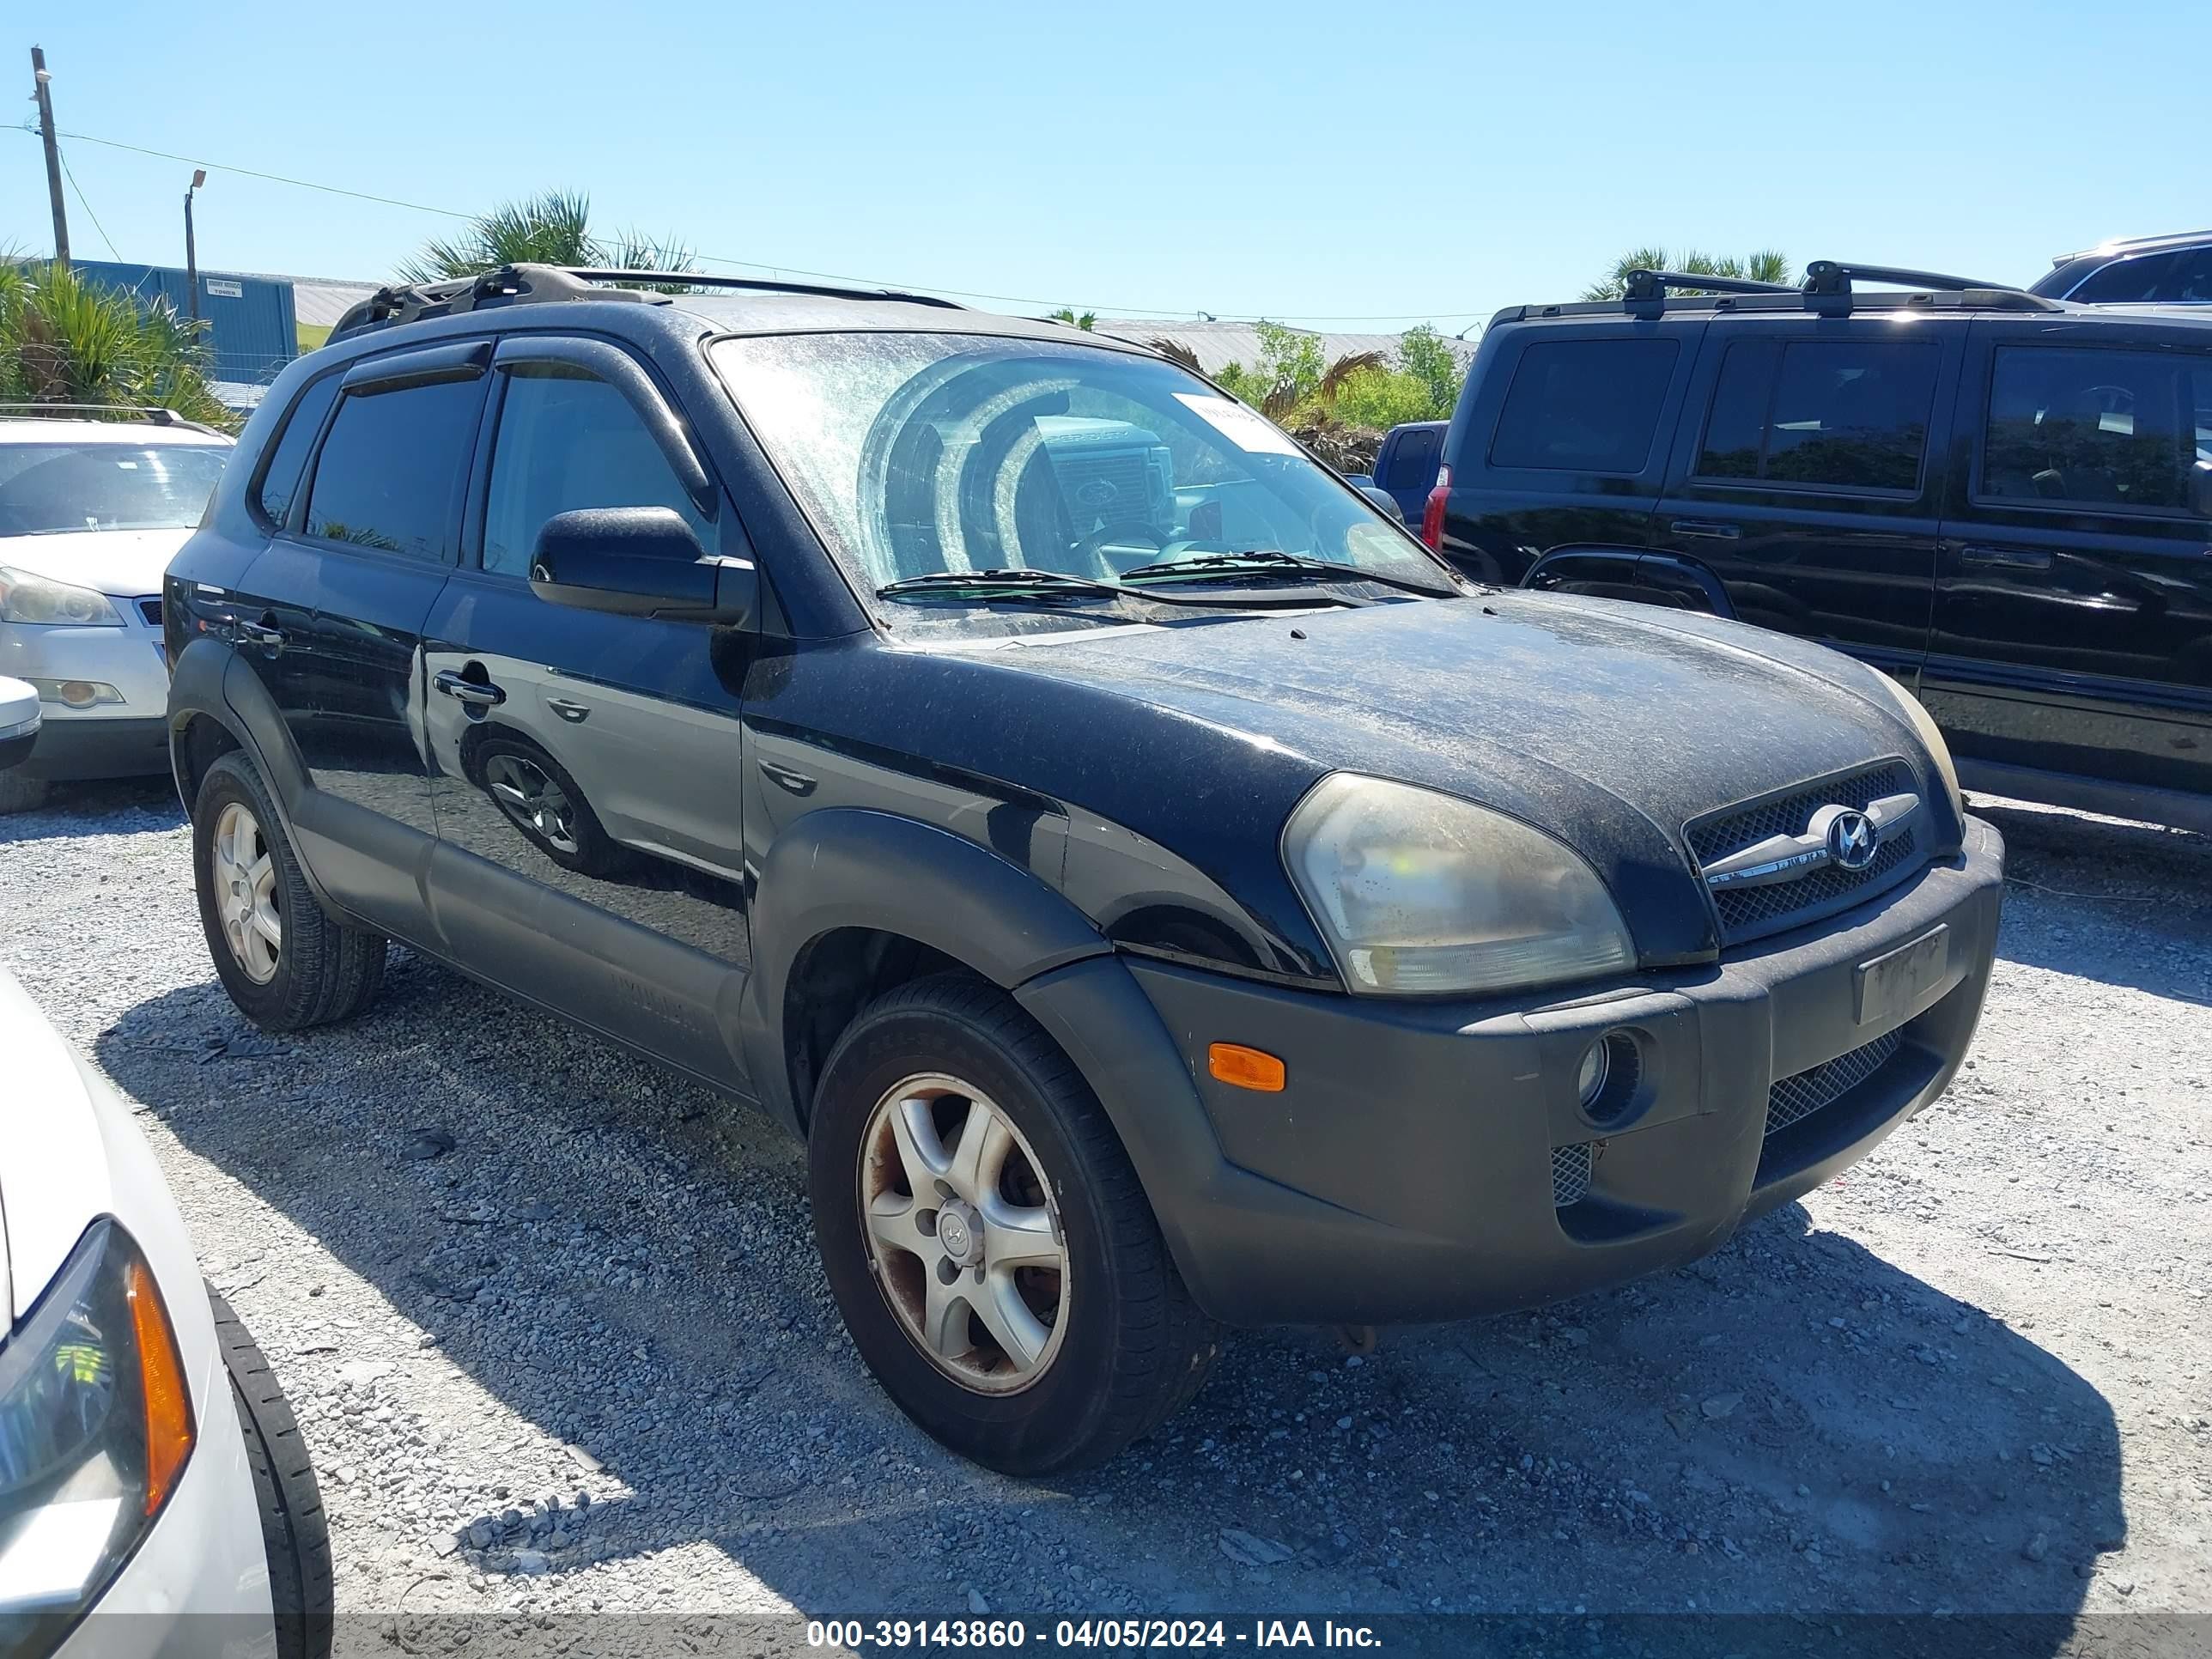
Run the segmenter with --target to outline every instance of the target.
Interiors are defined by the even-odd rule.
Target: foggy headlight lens
[[[1954,761],[1945,739],[1929,714],[1912,693],[1885,673],[1879,677],[1915,731],[1935,763],[1948,793],[1954,816],[1963,824],[1965,815],[1963,796]]]
[[[1375,995],[1492,991],[1538,986],[1623,969],[1633,964],[1632,944],[1610,896],[1588,865],[1563,844],[1516,819],[1433,791],[1355,775],[1336,773],[1315,787],[1292,814],[1284,838],[1287,866],[1352,990]]]
[[[124,627],[124,618],[105,596],[95,591],[64,584],[0,565],[0,621],[21,623]]]
[[[137,1244],[118,1223],[106,1219],[94,1224],[29,1315],[0,1348],[0,1652],[46,1653],[106,1584],[155,1518],[177,1482],[194,1441],[194,1425],[177,1342],[154,1277]]]

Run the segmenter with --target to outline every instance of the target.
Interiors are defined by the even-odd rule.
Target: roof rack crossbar
[[[1625,301],[1638,302],[1663,300],[1668,289],[1694,289],[1713,293],[1743,295],[1795,293],[1800,291],[1790,285],[1726,276],[1638,269],[1630,271],[1626,277]]]
[[[328,339],[333,343],[368,328],[511,304],[570,301],[586,300],[667,303],[675,290],[712,288],[911,303],[961,310],[955,302],[937,297],[890,289],[848,287],[687,271],[659,271],[519,263],[472,276],[388,286],[349,309],[333,327]]]

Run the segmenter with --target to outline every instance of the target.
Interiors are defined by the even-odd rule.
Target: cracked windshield
[[[981,607],[1051,605],[1109,622],[1162,618],[1167,605],[1358,602],[1332,595],[1455,592],[1450,578],[1410,539],[1261,417],[1168,363],[1089,348],[957,335],[851,333],[744,338],[723,343],[716,358],[745,413],[852,580],[898,626],[919,620],[909,611],[973,627]]]

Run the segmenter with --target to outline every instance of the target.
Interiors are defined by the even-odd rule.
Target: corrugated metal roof
[[[350,307],[371,297],[384,284],[333,279],[294,278],[283,279],[291,282],[296,321],[302,325],[325,327],[334,325]]]
[[[1260,336],[1255,325],[1237,322],[1163,322],[1123,319],[1099,319],[1094,325],[1096,331],[1146,344],[1162,337],[1188,347],[1196,356],[1202,371],[1213,375],[1231,362],[1255,367],[1261,358]],[[1325,365],[1344,356],[1375,351],[1394,364],[1404,335],[1387,333],[1343,333],[1296,330],[1298,334],[1317,334]],[[1474,356],[1475,343],[1444,337],[1463,369]]]

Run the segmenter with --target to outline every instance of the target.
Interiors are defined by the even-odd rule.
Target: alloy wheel
[[[210,845],[210,873],[225,939],[240,969],[255,983],[267,984],[275,977],[283,939],[273,851],[251,810],[234,801],[222,807]]]
[[[486,784],[495,800],[515,823],[532,830],[556,850],[572,854],[579,850],[574,831],[574,809],[568,794],[544,769],[521,756],[500,752],[484,764]]]
[[[1067,1250],[1057,1206],[1036,1152],[1005,1113],[973,1087],[948,1075],[908,1077],[887,1091],[873,1109],[860,1143],[860,1216],[871,1267],[886,1300],[908,1338],[938,1369],[965,1388],[988,1395],[1015,1393],[1038,1381],[1056,1358],[1066,1322],[1069,1277]]]

